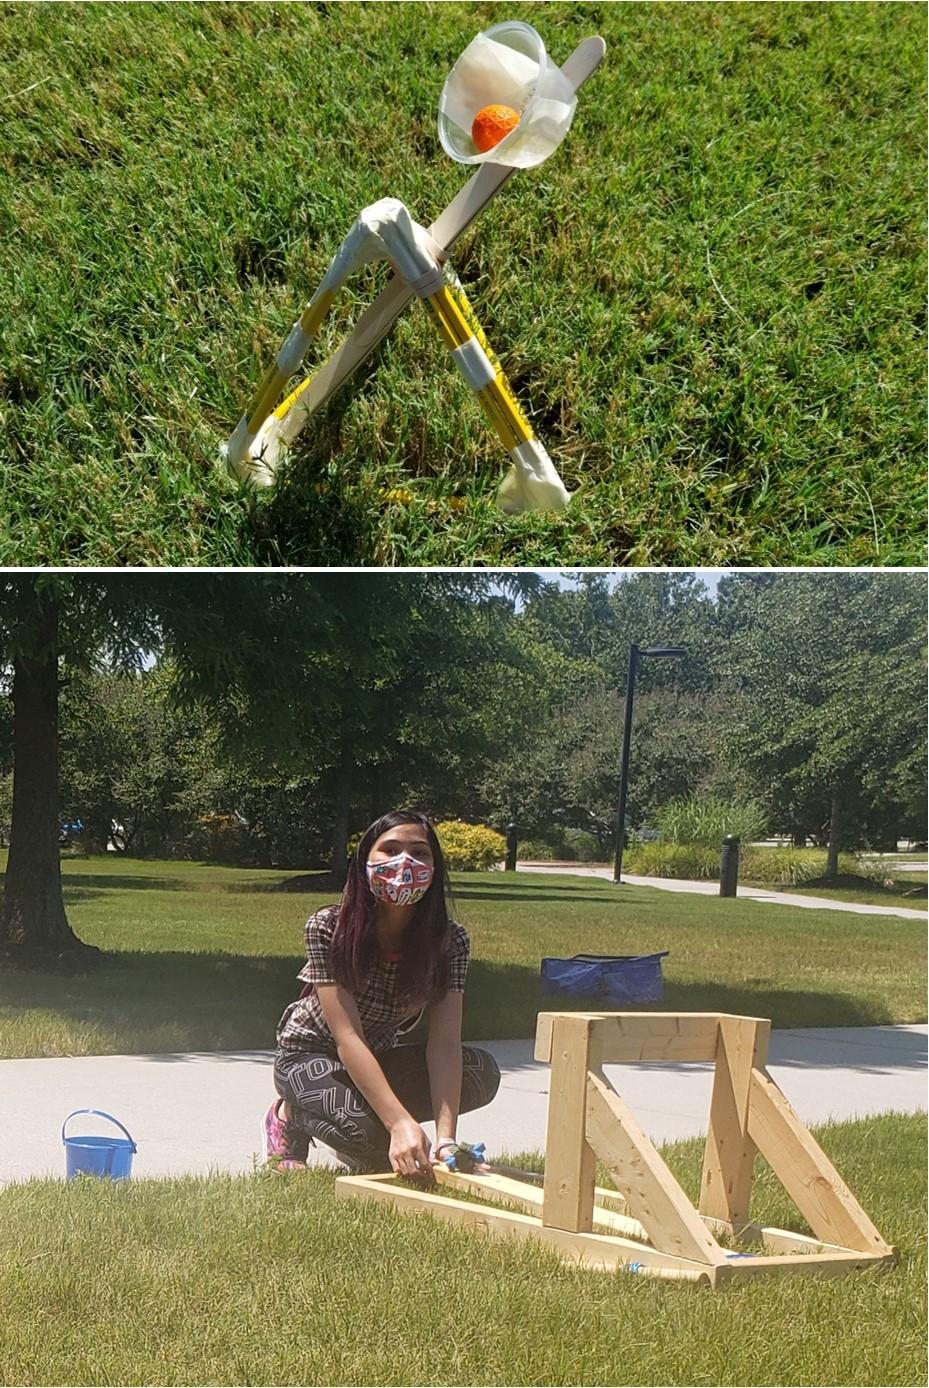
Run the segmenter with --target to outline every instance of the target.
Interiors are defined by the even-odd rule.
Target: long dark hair
[[[377,959],[377,942],[374,924],[376,901],[368,882],[366,867],[372,846],[381,835],[402,825],[414,824],[423,830],[432,850],[434,865],[433,879],[428,890],[416,907],[398,966],[398,988],[406,997],[437,999],[446,993],[448,986],[448,950],[451,934],[451,925],[446,898],[450,891],[446,862],[432,822],[422,813],[397,809],[383,815],[366,829],[350,861],[346,882],[339,908],[338,922],[330,948],[330,964],[335,981],[355,993],[361,992]]]

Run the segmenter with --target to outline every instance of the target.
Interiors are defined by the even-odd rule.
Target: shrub
[[[717,796],[691,796],[670,801],[657,813],[656,822],[663,839],[679,844],[711,844],[718,849],[724,836],[737,835],[744,845],[761,836],[766,826],[764,811],[758,803],[752,800],[725,799]]]
[[[740,855],[740,880],[753,884],[777,886],[795,886],[820,877],[825,873],[827,862],[827,851],[822,849],[787,846],[772,848],[753,848],[749,846]],[[853,855],[839,854],[838,868],[839,874],[852,873],[857,869]]]
[[[699,844],[695,843],[681,844],[659,840],[654,842],[638,844],[626,850],[624,856],[624,866],[627,871],[637,875],[696,880],[719,878],[721,850],[719,845]]]
[[[627,872],[637,875],[696,880],[718,879],[721,865],[721,844],[680,844],[658,841],[631,847],[623,857]],[[827,857],[825,850],[789,847],[759,848],[748,846],[740,852],[739,881],[744,884],[777,887],[796,886],[821,876],[825,872]],[[839,855],[839,873],[854,871],[854,859],[849,855]]]
[[[539,840],[518,840],[518,856],[520,860],[541,861],[552,861],[563,857],[562,852],[557,852],[549,843]]]
[[[567,851],[566,858],[583,862],[597,862],[602,860],[603,852],[598,841],[595,836],[584,830],[576,829],[566,829],[565,838]]]
[[[446,821],[436,825],[436,831],[450,870],[461,871],[485,870],[504,860],[506,855],[506,841],[504,836],[485,826],[468,824],[457,821]]]
[[[192,857],[225,864],[241,864],[249,861],[250,845],[248,828],[237,815],[210,813],[198,817],[195,827],[188,839],[188,853]]]

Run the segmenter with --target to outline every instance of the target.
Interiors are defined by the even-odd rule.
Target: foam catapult
[[[606,47],[600,36],[586,39],[560,68],[552,62],[538,33],[528,24],[516,21],[496,24],[469,43],[447,79],[439,103],[438,129],[443,148],[456,162],[479,166],[477,172],[427,230],[415,222],[402,202],[388,197],[363,210],[333,259],[323,281],[293,327],[222,452],[233,474],[260,487],[271,486],[284,453],[314,414],[379,344],[411,297],[423,300],[460,373],[473,391],[513,463],[496,493],[499,505],[507,512],[562,509],[568,500],[567,489],[519,405],[447,259],[453,246],[517,168],[537,167],[558,147],[572,123],[578,90],[601,62]],[[396,272],[376,300],[368,307],[345,342],[314,375],[305,378],[278,404],[348,276],[366,262],[386,258]]]
[[[534,1057],[551,1065],[544,1179],[512,1168],[438,1161],[433,1168],[436,1186],[474,1197],[474,1202],[409,1188],[394,1173],[337,1177],[334,1189],[343,1197],[389,1202],[404,1213],[425,1213],[497,1235],[545,1241],[570,1262],[715,1287],[761,1274],[839,1274],[896,1263],[897,1251],[888,1245],[765,1069],[770,1023],[767,1019],[708,1013],[554,1013],[539,1013]],[[603,1064],[677,1062],[715,1063],[699,1208],[695,1208],[616,1090],[604,1079]],[[812,1230],[812,1236],[753,1223],[749,1211],[754,1159],[760,1152]],[[616,1191],[594,1187],[598,1156],[614,1178]]]

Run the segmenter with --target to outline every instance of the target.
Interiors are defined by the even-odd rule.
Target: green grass
[[[927,910],[926,897],[909,897],[901,890],[882,889],[876,882],[872,890],[864,886],[860,889],[842,887],[834,888],[825,886],[809,887],[801,884],[791,890],[798,894],[873,905],[894,906],[923,911]],[[911,873],[896,878],[897,888],[901,887],[909,880]],[[926,877],[913,874],[913,885],[926,881]]]
[[[320,1171],[286,1179],[266,1176],[113,1183],[32,1181],[0,1190],[0,1297],[0,1376],[5,1384],[533,1384],[904,1385],[925,1383],[925,1117],[895,1115],[818,1128],[817,1136],[882,1233],[900,1249],[898,1267],[839,1278],[761,1278],[715,1292],[566,1266],[549,1250],[334,1198],[332,1174]],[[760,1161],[751,1213],[762,1221],[802,1230],[802,1221]],[[697,1189],[701,1143],[689,1142],[663,1150],[690,1195]]]
[[[847,1026],[924,1021],[926,934],[923,922],[679,894],[582,878],[497,873],[454,874],[455,913],[472,935],[472,961],[465,1006],[465,1036],[472,1040],[533,1036],[537,1011],[551,1006],[589,1008],[590,999],[552,1000],[540,993],[540,958],[585,952],[631,954],[671,950],[664,964],[665,1010],[724,1011],[772,1018],[775,1026]],[[101,966],[88,974],[71,975],[12,966],[0,970],[0,1055],[7,1057],[140,1053],[273,1047],[275,1022],[299,989],[295,976],[303,961],[302,926],[307,914],[332,900],[331,894],[269,891],[288,873],[125,859],[109,856],[62,863],[69,919],[80,938],[109,952]]]
[[[387,194],[401,198],[426,225],[468,177],[441,153],[433,128],[442,80],[474,33],[501,17],[497,5],[6,5],[0,8],[3,132],[0,154],[0,228],[7,246],[0,288],[0,563],[8,565],[557,564],[903,565],[925,562],[924,6],[900,4],[522,4],[507,13],[536,23],[558,62],[587,34],[603,32],[609,56],[582,96],[568,142],[541,169],[520,172],[456,249],[455,264],[506,370],[576,499],[564,515],[505,518],[492,503],[506,460],[420,308],[412,305],[387,343],[307,433],[272,493],[250,499],[226,478],[216,453],[360,208]],[[320,363],[384,279],[384,267],[357,276],[310,359]]]

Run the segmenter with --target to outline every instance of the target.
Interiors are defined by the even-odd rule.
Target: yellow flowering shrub
[[[503,835],[483,825],[469,824],[458,821],[446,821],[436,825],[436,831],[450,870],[459,871],[471,871],[486,870],[505,859],[506,853],[506,841]]]

